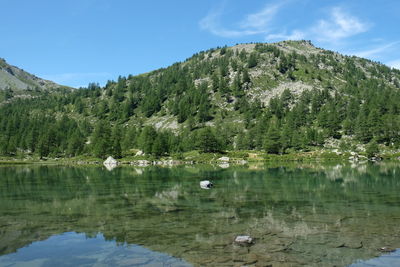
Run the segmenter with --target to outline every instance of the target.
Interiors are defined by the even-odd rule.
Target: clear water
[[[101,167],[13,166],[0,166],[0,266],[204,266],[350,266],[400,266],[398,252],[387,254],[379,258],[381,247],[400,248],[400,193],[400,165],[387,163],[370,165],[303,165],[263,168],[196,166],[168,168],[119,168],[109,171]],[[250,235],[256,240],[252,246],[239,246],[233,242],[237,235]],[[215,187],[210,190],[201,190],[198,182],[204,179],[213,180]]]
[[[72,232],[68,232],[59,235],[55,235],[44,241],[37,241],[26,247],[19,249],[17,253],[13,253],[0,257],[0,265],[5,266],[25,266],[29,267],[36,266],[46,266],[50,267],[55,266],[134,266],[169,266],[190,267],[192,265],[183,261],[162,253],[152,251],[143,247],[136,245],[118,244],[114,241],[107,242],[104,237],[100,234],[94,237],[88,237],[84,234],[80,234]]]

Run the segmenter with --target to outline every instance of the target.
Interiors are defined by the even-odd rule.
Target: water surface
[[[400,164],[377,164],[372,165],[310,165],[254,169],[242,167],[221,168],[210,166],[163,168],[156,167],[142,168],[119,168],[109,171],[101,167],[77,167],[31,166],[0,167],[0,256],[0,265],[24,264],[28,252],[29,260],[41,267],[55,260],[70,266],[82,259],[80,265],[163,266],[302,266],[347,266],[351,264],[367,264],[366,260],[379,256],[381,247],[400,248],[400,211],[399,178]],[[234,244],[235,236],[245,234],[255,237],[254,245],[246,247]],[[210,190],[201,190],[198,182],[204,179],[212,180],[216,186]],[[38,250],[27,250],[36,246],[43,246]],[[106,255],[110,262],[101,262]],[[81,249],[74,249],[78,242]]]

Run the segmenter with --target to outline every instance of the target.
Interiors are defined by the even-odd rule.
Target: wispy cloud
[[[340,7],[334,7],[330,9],[329,15],[329,19],[321,19],[314,22],[312,26],[304,29],[295,29],[289,32],[285,30],[278,30],[285,25],[273,25],[275,17],[287,1],[267,5],[259,11],[245,16],[243,20],[238,23],[237,29],[224,27],[221,23],[224,7],[212,11],[199,22],[201,29],[206,30],[217,36],[232,38],[242,37],[252,35],[265,35],[265,40],[284,40],[312,39],[321,42],[338,42],[346,38],[368,31],[371,24],[360,20],[359,18],[353,15],[348,11]]]
[[[268,5],[258,12],[246,15],[244,19],[239,22],[237,29],[229,29],[221,25],[221,18],[223,15],[223,8],[209,12],[209,14],[200,21],[199,24],[201,29],[206,30],[217,36],[230,38],[241,37],[252,35],[265,34],[269,31],[268,27],[270,23],[279,9],[282,5],[282,3],[278,4]]]
[[[281,7],[283,3],[279,3],[277,4],[267,5],[260,11],[252,14],[248,14],[244,20],[240,23],[240,27],[246,29],[253,29],[258,30],[262,32],[266,32],[268,29],[269,23],[271,22],[275,15]]]
[[[360,57],[370,57],[378,55],[384,52],[386,52],[392,48],[393,48],[398,44],[400,43],[399,41],[395,42],[392,42],[387,44],[383,44],[377,47],[375,47],[371,49],[355,52],[351,53],[353,54]]]
[[[278,15],[284,11],[283,8],[288,7],[287,3],[294,0],[283,0],[280,2],[271,2],[258,11],[251,14],[244,15],[240,21],[235,25],[226,26],[222,23],[223,19],[225,6],[211,12],[199,22],[201,28],[219,37],[238,38],[248,36],[255,36],[262,37],[267,41],[296,40],[307,39],[317,43],[335,51],[340,51],[345,54],[368,58],[385,62],[384,58],[388,58],[388,54],[395,52],[395,49],[399,47],[400,41],[390,42],[384,40],[377,37],[370,39],[368,43],[363,42],[365,49],[361,49],[353,42],[361,39],[355,39],[356,36],[362,38],[366,36],[361,34],[368,32],[372,28],[373,24],[355,15],[351,10],[341,6],[335,6],[325,9],[326,11],[324,18],[322,18],[322,13],[317,17],[311,17],[308,26],[298,27],[289,27],[290,23],[286,24],[279,21]],[[395,68],[400,68],[400,60],[395,60],[386,64]],[[371,46],[370,43],[375,43],[375,46]]]
[[[352,15],[348,12],[339,7],[334,7],[331,11],[329,20],[323,19],[318,21],[316,26],[312,27],[311,32],[316,38],[318,41],[325,42],[336,42],[342,39],[350,37],[367,31],[370,27],[370,23],[363,22],[358,18]]]

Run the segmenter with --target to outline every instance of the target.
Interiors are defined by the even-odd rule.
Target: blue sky
[[[0,57],[4,58],[11,64],[22,68],[38,76],[66,85],[75,87],[86,86],[90,82],[98,82],[102,85],[108,80],[115,80],[120,75],[139,74],[170,65],[177,61],[181,61],[200,51],[219,46],[250,42],[273,42],[290,39],[303,39],[310,40],[317,46],[350,55],[355,55],[381,62],[393,67],[400,68],[400,0],[348,0],[342,1],[320,0],[207,0],[196,1],[184,0],[159,1],[109,0],[0,0],[0,7],[2,22],[0,29]]]

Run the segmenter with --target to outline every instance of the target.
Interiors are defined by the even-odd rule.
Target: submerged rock
[[[378,251],[387,253],[391,252],[395,252],[397,250],[390,247],[382,247],[378,249],[380,250]]]
[[[213,187],[213,183],[207,180],[202,181],[200,183],[200,187],[203,189],[209,189]]]
[[[248,245],[253,243],[253,238],[251,238],[251,237],[247,235],[242,235],[244,236],[237,236],[235,239],[235,243],[243,245]]]

